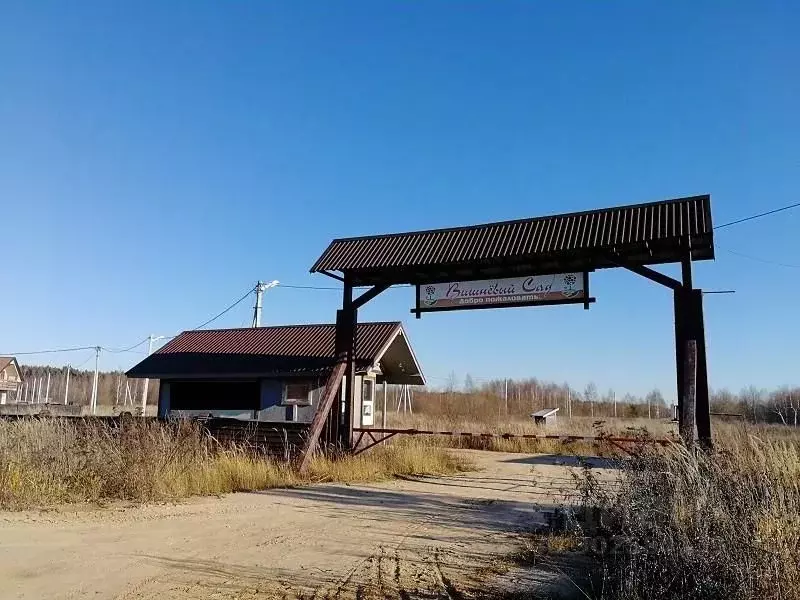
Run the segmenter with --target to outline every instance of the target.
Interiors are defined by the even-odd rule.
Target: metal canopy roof
[[[612,252],[630,262],[640,265],[680,262],[690,252],[692,260],[714,259],[713,232],[709,195],[703,195],[643,204],[454,228],[340,239],[334,240],[312,267],[311,272],[339,271],[354,285],[417,283],[520,274],[582,271],[618,266],[606,257]]]

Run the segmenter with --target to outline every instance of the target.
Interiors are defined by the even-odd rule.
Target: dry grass
[[[479,420],[469,417],[437,417],[422,413],[413,415],[388,415],[389,426],[395,428],[410,428],[424,430],[500,434],[508,433],[516,435],[533,434],[591,436],[617,436],[631,438],[672,438],[675,434],[675,424],[667,420],[595,418],[587,417],[559,418],[555,425],[546,427],[536,426],[531,419],[513,419],[489,417]],[[430,436],[430,441],[437,446],[508,452],[593,455],[614,452],[613,447],[586,442],[566,442],[558,440],[528,439],[469,436]],[[380,414],[375,421],[380,422]]]
[[[325,481],[372,481],[410,474],[447,474],[469,469],[464,460],[440,448],[435,448],[421,440],[381,448],[355,457],[347,456],[336,459],[316,457],[308,475],[301,476],[287,463],[266,459],[236,448],[220,449],[198,426],[188,423],[166,425],[132,420],[120,428],[103,423],[61,420],[23,420],[12,422],[0,422],[0,508],[17,509],[66,502],[98,502],[117,499],[144,501],[292,486]]]
[[[603,515],[602,524],[589,531],[585,525],[577,529],[589,540],[598,568],[590,597],[623,600],[694,599],[698,600],[771,598],[790,600],[800,597],[800,433],[784,427],[719,426],[714,453],[692,452],[678,445],[662,450],[655,450],[622,464],[621,487],[613,493],[594,485],[590,473],[583,479],[587,507]]]

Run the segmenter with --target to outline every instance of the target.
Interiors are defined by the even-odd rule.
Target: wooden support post
[[[339,335],[337,342],[345,358],[347,367],[345,373],[345,394],[343,416],[340,423],[338,440],[339,446],[343,449],[350,449],[353,441],[353,409],[355,398],[355,369],[357,314],[357,310],[353,305],[353,289],[351,284],[346,281],[344,286],[343,307],[337,320],[337,331]]]
[[[334,348],[335,350],[336,362],[327,380],[323,394],[313,418],[305,443],[301,458],[300,469],[301,474],[306,471],[315,452],[321,435],[327,424],[330,435],[337,435],[336,441],[349,449],[352,438],[352,424],[351,411],[345,406],[345,416],[348,420],[342,423],[341,412],[340,391],[343,377],[354,371],[356,314],[352,307],[352,286],[345,282],[343,294],[343,308],[337,312]],[[348,390],[352,390],[352,383],[348,382]]]
[[[693,289],[692,276],[691,258],[688,254],[681,262],[682,272],[682,281],[684,289]]]
[[[342,380],[346,367],[346,362],[341,361],[336,364],[328,378],[322,397],[316,411],[309,430],[301,457],[301,460],[299,469],[301,473],[305,473],[310,465],[313,456],[316,450],[320,436],[328,418],[331,408],[335,404],[338,406],[334,399],[338,398]]]
[[[383,400],[382,409],[382,428],[385,429],[387,428],[387,384],[385,378],[382,383]],[[385,439],[383,443],[385,446]]]
[[[686,339],[685,332],[685,302],[683,290],[679,289],[674,291],[675,350],[676,356],[676,390],[677,408],[678,428],[681,429],[682,419],[682,405],[684,394],[684,378],[685,344]]]
[[[712,433],[710,415],[710,394],[708,380],[703,307],[703,295],[701,290],[693,289],[687,295],[687,312],[691,326],[691,331],[687,336],[696,341],[697,349],[696,398],[696,407],[695,414],[698,439],[705,448],[712,448]]]
[[[681,403],[680,434],[685,445],[690,448],[694,447],[696,436],[695,419],[696,397],[697,362],[697,344],[695,340],[687,340],[685,344],[684,369],[684,396]]]

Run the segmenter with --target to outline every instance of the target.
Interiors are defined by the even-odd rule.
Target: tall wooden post
[[[339,444],[342,449],[351,449],[353,437],[353,409],[355,401],[355,367],[357,316],[357,310],[353,306],[353,288],[349,282],[345,281],[344,286],[342,316],[344,320],[342,344],[345,344],[345,351],[347,366],[346,370],[345,399],[343,414],[339,429]]]
[[[677,411],[678,425],[680,431],[682,420],[682,405],[684,394],[684,373],[685,351],[685,308],[684,293],[683,289],[675,289],[673,292],[674,306],[675,340],[676,364],[676,397],[678,406]]]
[[[685,344],[684,369],[684,396],[681,403],[680,424],[680,435],[687,447],[693,447],[696,439],[695,415],[696,401],[697,365],[697,344],[695,340],[687,340]]]
[[[708,379],[704,322],[703,299],[702,290],[694,289],[687,294],[687,312],[690,316],[691,328],[690,338],[696,342],[696,406],[695,413],[697,432],[700,443],[705,447],[710,448],[712,444],[712,435],[710,415],[710,395]]]

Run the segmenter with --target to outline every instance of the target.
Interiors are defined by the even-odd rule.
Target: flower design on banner
[[[425,289],[426,296],[424,302],[426,305],[431,306],[435,304],[437,299],[436,298],[436,287],[432,285],[428,285]]]
[[[575,289],[575,286],[577,282],[577,276],[571,273],[564,275],[563,280],[564,285],[563,294],[566,298],[571,298],[575,296],[579,293],[579,290]]]

